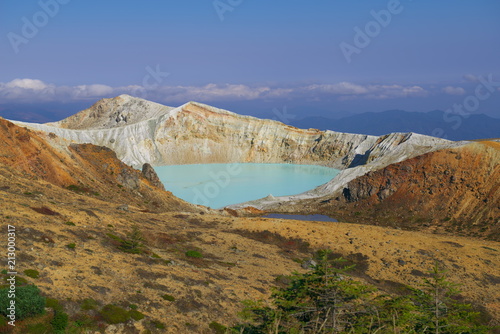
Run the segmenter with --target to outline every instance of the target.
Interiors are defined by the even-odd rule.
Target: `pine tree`
[[[480,333],[487,333],[489,328],[479,325],[478,321],[479,313],[472,311],[471,305],[459,302],[456,299],[460,291],[457,284],[448,281],[446,271],[440,268],[437,262],[430,272],[432,277],[424,279],[421,290],[414,289],[414,299],[419,309],[420,313],[417,329],[420,333],[429,334],[449,334]]]
[[[413,293],[409,296],[391,296],[383,294],[372,286],[363,284],[349,277],[347,273],[354,266],[343,266],[344,259],[329,260],[330,251],[319,251],[317,258],[317,265],[310,271],[302,274],[294,272],[290,277],[290,282],[287,287],[276,289],[272,295],[273,305],[267,305],[262,302],[254,302],[248,301],[242,314],[249,323],[233,327],[234,333],[255,334],[317,334],[321,333],[390,334],[482,334],[488,333],[488,327],[479,325],[477,312],[473,312],[470,305],[458,302],[455,297],[459,292],[455,284],[448,281],[445,273],[436,265],[432,270],[430,278],[425,279],[421,289],[410,289]]]
[[[132,253],[136,254],[141,253],[141,248],[143,247],[143,243],[144,239],[142,233],[137,225],[133,225],[131,230],[127,235],[127,239],[121,241],[120,249],[125,252]]]

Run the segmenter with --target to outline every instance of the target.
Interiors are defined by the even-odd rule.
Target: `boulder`
[[[166,190],[163,184],[160,180],[156,172],[152,166],[148,163],[144,163],[142,167],[142,174],[153,186],[162,190]]]

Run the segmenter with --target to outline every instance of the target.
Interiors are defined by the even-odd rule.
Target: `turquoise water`
[[[220,208],[230,205],[266,197],[270,194],[277,196],[295,195],[312,189],[329,181],[338,174],[340,170],[319,166],[284,164],[261,164],[249,163],[247,164],[207,164],[185,165],[163,166],[155,167],[156,172],[167,190],[171,191],[174,195],[191,203],[204,205],[214,208]]]

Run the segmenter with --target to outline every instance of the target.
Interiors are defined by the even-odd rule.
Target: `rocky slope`
[[[144,174],[125,164],[117,158],[115,153],[108,148],[96,146],[89,144],[72,144],[65,146],[66,142],[59,139],[52,134],[36,133],[28,129],[19,127],[8,121],[0,118],[0,165],[6,174],[33,180],[40,180],[79,193],[87,194],[119,204],[127,203],[140,205],[144,210],[152,210],[165,209],[170,207],[175,209],[194,210],[194,206],[176,198],[170,193],[165,192],[156,185],[150,171]]]
[[[478,236],[500,241],[500,143],[492,141],[484,141],[427,153],[365,174],[348,182],[342,187],[330,187],[335,180],[319,188],[308,197],[307,194],[292,197],[283,202],[279,198],[256,201],[245,204],[273,212],[302,212],[327,214],[343,221],[349,221],[380,225],[441,232],[451,232],[457,234]]]

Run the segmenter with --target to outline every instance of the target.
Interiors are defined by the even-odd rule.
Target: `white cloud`
[[[190,101],[202,101],[206,102],[226,100],[253,100],[262,99],[293,98],[315,100],[327,97],[342,100],[367,99],[387,99],[411,97],[425,97],[431,93],[421,86],[407,85],[360,84],[349,82],[342,82],[331,84],[317,84],[289,87],[274,87],[265,85],[253,86],[238,84],[209,84],[201,86],[151,86],[146,88],[136,85],[117,87],[99,84],[71,86],[58,86],[34,79],[16,79],[7,83],[0,83],[0,103],[8,101],[27,102],[62,101],[60,102],[95,100],[105,97],[113,97],[122,94],[128,94],[146,99],[157,100],[169,104],[180,104]]]
[[[182,101],[201,100],[208,101],[225,99],[250,100],[260,98],[272,89],[268,87],[251,87],[244,85],[224,84],[226,85],[209,84],[204,86],[168,86],[158,87],[157,90],[175,101]]]
[[[312,85],[307,87],[308,90],[313,91],[319,91],[334,94],[332,95],[337,95],[343,100],[350,100],[359,98],[366,99],[384,99],[404,97],[419,97],[428,95],[428,92],[423,88],[419,86],[384,85],[362,85],[345,82],[340,82],[342,83],[331,85]]]
[[[472,82],[474,83],[479,82],[479,77],[475,75],[471,74],[467,74],[463,75],[463,78],[468,82]]]
[[[107,96],[113,94],[114,90],[112,87],[104,85],[98,84],[94,84],[92,85],[82,85],[74,87],[74,95],[76,98],[81,97],[85,98],[90,97],[98,97]]]
[[[464,88],[460,87],[447,86],[442,89],[442,91],[445,93],[451,95],[464,95],[466,92]]]
[[[47,88],[47,86],[43,81],[35,79],[15,79],[10,82],[6,84],[6,87],[13,89],[18,88],[25,89],[38,90],[42,90],[46,88]]]
[[[14,100],[17,102],[37,102],[60,101],[83,100],[115,95],[115,88],[108,86],[99,84],[72,86],[57,86],[52,84],[48,84],[36,79],[15,79],[7,83],[0,83],[0,102],[7,100]]]
[[[319,85],[317,84],[306,87],[307,90],[312,91],[319,91],[329,93],[336,95],[356,95],[365,94],[370,91],[366,87],[348,82],[341,82],[337,84],[329,84]]]

